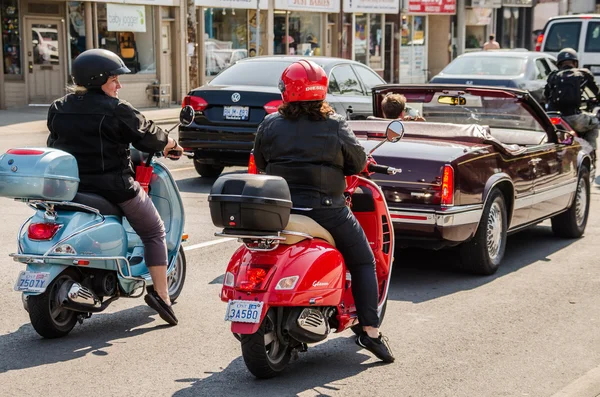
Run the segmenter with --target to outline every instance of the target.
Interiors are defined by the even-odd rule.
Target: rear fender
[[[269,309],[269,305],[265,304],[262,311],[259,323],[251,323],[231,322],[231,332],[235,334],[253,334],[257,332],[261,325]]]
[[[514,205],[514,185],[509,175],[505,173],[498,173],[491,176],[486,183],[483,193],[482,198],[482,205],[484,206],[493,188],[497,187],[501,184],[510,184],[510,192],[505,191],[505,188],[501,189],[506,198],[507,214],[508,223],[510,226],[512,218]]]

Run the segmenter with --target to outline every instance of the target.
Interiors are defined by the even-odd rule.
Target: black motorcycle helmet
[[[130,72],[120,57],[113,52],[103,49],[91,49],[83,52],[76,58],[72,65],[72,72],[74,81],[76,85],[88,88],[98,88],[105,84],[110,76],[122,75]]]
[[[574,49],[570,48],[565,48],[561,50],[557,56],[557,63],[559,66],[562,62],[567,61],[571,61],[578,62],[578,57],[577,53]]]

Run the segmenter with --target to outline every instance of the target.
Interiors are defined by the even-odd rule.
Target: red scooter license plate
[[[238,300],[232,300],[228,302],[225,321],[248,323],[258,323],[260,322],[263,305],[264,302]]]

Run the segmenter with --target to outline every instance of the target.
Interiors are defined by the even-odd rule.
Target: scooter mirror
[[[405,131],[404,126],[402,122],[398,120],[393,120],[388,126],[386,130],[386,137],[388,141],[393,143],[397,142],[402,139]]]
[[[188,105],[183,108],[182,109],[180,113],[180,121],[181,125],[186,126],[187,126],[191,125],[194,120],[195,115],[195,111],[194,110],[191,106]]]

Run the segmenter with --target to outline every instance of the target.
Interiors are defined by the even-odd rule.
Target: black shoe
[[[177,325],[178,321],[173,310],[171,306],[167,305],[161,297],[156,292],[152,290],[145,296],[144,300],[151,308],[155,310],[164,321],[173,326]]]
[[[356,339],[356,344],[372,352],[375,356],[381,360],[386,363],[391,363],[395,361],[394,357],[388,343],[388,339],[381,334],[380,333],[378,338],[370,338],[367,334],[363,332]]]

